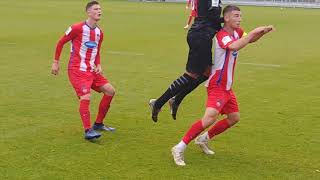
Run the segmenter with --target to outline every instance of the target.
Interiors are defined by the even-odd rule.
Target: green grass
[[[83,133],[78,113],[78,103],[67,77],[66,69],[69,47],[65,47],[62,57],[62,72],[57,78],[49,74],[56,41],[70,25],[85,18],[83,11],[85,1],[41,0],[14,0],[0,2],[1,27],[0,32],[0,136],[0,179],[179,179],[302,179],[306,180],[320,179],[320,102],[319,47],[320,11],[308,9],[287,9],[260,7],[243,7],[243,28],[249,30],[259,25],[273,24],[278,30],[257,43],[241,51],[236,71],[236,81],[234,88],[239,100],[242,118],[240,124],[221,135],[212,144],[217,154],[211,157],[203,155],[192,142],[185,154],[187,166],[183,168],[176,167],[171,159],[170,148],[177,143],[191,124],[203,115],[206,96],[205,88],[201,86],[186,98],[179,112],[177,121],[172,121],[166,105],[161,113],[157,124],[152,123],[147,102],[149,98],[158,97],[177,76],[183,73],[187,55],[186,32],[182,29],[187,19],[183,4],[136,3],[124,1],[103,1],[104,16],[100,24],[106,34],[102,52],[102,63],[107,77],[118,90],[106,122],[117,128],[117,133],[104,133],[99,143],[90,143],[82,139]],[[100,98],[100,94],[94,94],[90,111],[95,115]],[[276,64],[281,67],[266,67],[242,64],[241,63]],[[125,54],[113,54],[114,50]]]

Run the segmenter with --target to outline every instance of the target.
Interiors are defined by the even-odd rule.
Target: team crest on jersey
[[[85,93],[89,92],[88,91],[88,90],[84,85],[82,88],[82,92]]]
[[[222,41],[224,45],[226,45],[233,40],[228,36],[226,36],[222,38]]]
[[[83,44],[87,47],[87,48],[92,49],[96,47],[97,47],[97,43],[94,41],[88,41]]]
[[[217,107],[219,108],[222,104],[222,100],[218,100],[216,104]]]

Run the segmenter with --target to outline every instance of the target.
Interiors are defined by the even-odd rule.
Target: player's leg
[[[216,136],[224,132],[235,124],[239,122],[240,118],[240,113],[238,112],[234,112],[227,115],[227,118],[224,119],[219,121],[209,129],[206,133],[202,134],[199,138],[201,140],[208,140],[212,139]]]
[[[173,119],[176,119],[176,114],[179,106],[182,101],[186,95],[187,95],[200,85],[202,83],[207,80],[211,72],[212,58],[212,40],[206,37],[208,37],[206,32],[201,32],[203,33],[189,33],[188,38],[188,42],[190,50],[189,49],[189,54],[188,61],[186,67],[187,71],[190,72],[197,74],[200,74],[197,78],[196,80],[189,84],[189,86],[176,95],[175,98],[170,100],[169,103],[171,110],[171,112]]]
[[[91,130],[90,108],[89,109],[91,96],[90,88],[92,83],[92,79],[89,74],[85,72],[81,72],[77,70],[69,70],[68,73],[69,78],[70,82],[74,88],[78,97],[79,97],[79,111],[85,133],[85,139],[91,140],[89,139],[99,138],[101,135],[93,130],[92,128]]]
[[[94,82],[92,88],[93,89],[98,92],[102,92],[103,94],[103,96],[100,102],[98,112],[95,123],[94,124],[93,129],[98,130],[111,131],[115,131],[115,128],[113,128],[104,124],[104,119],[110,108],[110,105],[115,94],[115,88],[110,84],[106,78],[99,74],[95,76]]]
[[[187,87],[184,89],[178,94],[174,97],[169,100],[170,109],[170,113],[171,113],[173,119],[176,120],[176,117],[179,106],[184,98],[201,84],[207,80],[209,76],[211,70],[211,66],[210,65],[205,73],[205,74],[199,76],[196,81],[195,81]]]
[[[172,83],[166,91],[157,99],[151,99],[149,103],[150,106],[152,110],[152,117],[153,121],[157,122],[157,117],[160,110],[165,103],[171,98],[180,92],[185,88],[191,84],[195,81],[196,77],[193,77],[193,75],[186,73],[185,73],[177,79],[172,82]]]
[[[195,122],[187,132],[179,143],[172,148],[172,153],[174,160],[177,165],[184,166],[185,164],[183,155],[186,148],[189,143],[194,139],[205,129],[211,125],[215,122],[218,116],[219,112],[216,108],[207,107],[205,113],[202,119]]]
[[[92,129],[90,124],[91,124],[90,114],[90,110],[89,106],[90,106],[91,93],[89,93],[84,95],[83,95],[79,97],[80,101],[79,111],[83,124],[85,131],[85,139],[90,140],[97,138],[98,138],[102,135]]]
[[[228,129],[240,121],[240,115],[237,101],[235,96],[231,90],[230,97],[228,98],[230,98],[223,108],[221,112],[224,114],[227,114],[227,118],[224,119],[219,121],[214,125],[206,132],[200,136],[199,137],[199,141],[207,141],[226,131]]]

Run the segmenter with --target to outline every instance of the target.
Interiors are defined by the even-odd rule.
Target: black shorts
[[[209,29],[209,31],[206,27],[201,30],[197,31],[190,31],[188,32],[187,41],[189,46],[189,50],[188,59],[186,66],[186,70],[187,72],[199,75],[203,74],[207,69],[208,67],[212,65],[212,48],[213,38],[216,33],[216,30]]]

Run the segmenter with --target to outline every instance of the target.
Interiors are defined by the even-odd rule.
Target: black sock
[[[173,82],[161,97],[158,98],[155,103],[155,108],[159,109],[171,98],[180,92],[185,88],[189,85],[188,84],[192,83],[193,78],[187,74],[186,73],[184,74],[174,81]]]
[[[182,101],[186,95],[187,95],[195,89],[202,83],[208,79],[208,77],[203,75],[200,76],[188,86],[184,89],[178,94],[175,97],[175,104],[179,105]]]
[[[104,123],[96,123],[96,122],[93,124],[99,126],[103,124]]]

